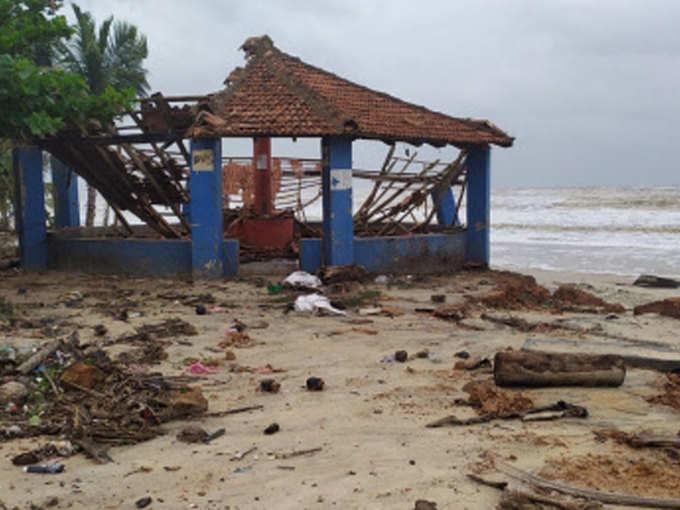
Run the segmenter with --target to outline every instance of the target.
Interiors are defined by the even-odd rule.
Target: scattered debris
[[[152,498],[148,496],[138,499],[135,503],[136,507],[139,508],[144,508],[148,506],[152,503]]]
[[[194,425],[190,425],[181,429],[177,436],[177,440],[187,443],[199,443],[204,442],[208,434],[204,429],[198,426]]]
[[[280,426],[276,423],[272,423],[264,429],[264,434],[267,435],[271,435],[276,433],[280,430]]]
[[[299,312],[317,312],[323,310],[340,315],[345,315],[347,313],[332,306],[328,298],[319,294],[312,294],[310,295],[303,295],[296,298],[294,305],[295,310]]]
[[[254,446],[249,449],[243,452],[235,454],[234,456],[230,458],[230,461],[239,461],[249,454],[257,450],[257,447]]]
[[[294,289],[308,289],[315,290],[322,286],[322,281],[317,277],[304,271],[295,271],[286,277],[283,281],[283,286],[288,286]]]
[[[550,405],[504,413],[490,412],[475,417],[464,419],[460,419],[455,416],[451,415],[427,424],[426,428],[438,428],[446,425],[463,426],[485,423],[498,419],[502,420],[519,419],[526,422],[531,421],[549,421],[564,418],[586,418],[588,413],[586,408],[562,401],[558,401],[557,403]]]
[[[394,356],[394,360],[398,362],[403,363],[407,361],[408,359],[408,355],[407,351],[403,350],[399,350],[395,352]]]
[[[214,432],[205,436],[203,440],[203,442],[207,444],[208,443],[222,436],[226,433],[226,429],[224,428],[220,428]]]
[[[264,379],[260,381],[260,390],[263,392],[274,393],[278,393],[281,386],[275,379]]]
[[[680,297],[673,297],[662,300],[649,303],[642,305],[636,306],[633,311],[635,315],[650,313],[656,313],[665,316],[680,319]]]
[[[24,467],[24,471],[28,473],[53,474],[62,473],[65,467],[64,464],[44,464],[42,465],[31,465]]]
[[[482,413],[487,413],[506,414],[532,408],[534,404],[530,398],[521,392],[516,392],[501,390],[490,380],[472,381],[463,386],[462,390],[469,394],[469,399],[465,404],[476,408]]]
[[[425,500],[417,500],[415,503],[414,510],[437,510],[437,503],[431,501]]]
[[[309,377],[306,381],[306,386],[307,390],[312,391],[323,391],[325,384],[324,380],[318,377]]]
[[[326,285],[343,282],[352,281],[364,281],[368,276],[366,269],[362,266],[355,265],[342,266],[325,266],[320,269],[318,273],[321,280]]]
[[[217,372],[215,368],[207,366],[197,360],[188,367],[188,371],[193,374],[198,375],[213,374]]]

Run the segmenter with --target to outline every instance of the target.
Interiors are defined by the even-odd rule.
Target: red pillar
[[[255,175],[254,181],[255,185],[255,196],[254,203],[255,213],[259,215],[266,215],[270,214],[272,210],[271,175],[272,162],[271,157],[271,139],[268,137],[255,137],[253,147]]]

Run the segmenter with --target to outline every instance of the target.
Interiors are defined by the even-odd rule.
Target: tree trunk
[[[494,378],[497,385],[502,386],[524,386],[535,387],[558,386],[620,386],[623,382],[626,372],[623,357],[615,355],[603,355],[552,353],[536,351],[529,352],[519,351],[504,351],[496,353],[494,361]]]
[[[87,195],[86,218],[86,227],[93,227],[95,218],[96,210],[96,189],[88,183],[87,190]]]

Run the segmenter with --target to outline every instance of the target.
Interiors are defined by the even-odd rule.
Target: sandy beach
[[[661,343],[672,347],[661,356],[678,359],[678,319],[655,315],[632,315],[633,306],[676,295],[678,290],[641,288],[622,276],[539,271],[526,271],[550,291],[568,282],[611,303],[622,303],[626,312],[560,311],[521,306],[511,310],[488,306],[475,299],[496,291],[503,274],[492,271],[467,271],[448,276],[389,277],[386,282],[345,282],[324,287],[332,302],[344,304],[346,315],[300,313],[289,308],[297,293],[289,291],[269,295],[266,285],[279,282],[285,274],[252,274],[233,281],[188,283],[174,281],[107,278],[55,273],[28,275],[10,270],[0,275],[0,293],[23,321],[3,325],[0,345],[42,344],[52,337],[66,337],[77,330],[81,346],[103,345],[112,359],[139,346],[116,340],[135,333],[141,326],[176,317],[194,326],[198,334],[170,336],[161,340],[168,357],[157,364],[127,363],[130,370],[193,378],[189,386],[200,388],[208,402],[208,416],[162,423],[163,434],[146,442],[110,448],[111,463],[98,464],[83,453],[53,460],[66,464],[63,474],[28,474],[10,460],[56,438],[47,436],[3,439],[0,445],[0,499],[7,508],[135,508],[140,498],[151,497],[147,508],[301,509],[305,508],[412,509],[417,500],[429,500],[441,508],[495,508],[503,493],[468,479],[469,472],[488,476],[495,461],[584,488],[662,498],[680,498],[677,452],[654,448],[637,449],[594,434],[604,429],[669,436],[678,434],[678,410],[647,399],[662,394],[668,377],[660,371],[629,367],[623,385],[616,388],[586,388],[502,389],[510,395],[523,394],[537,407],[562,400],[588,409],[588,417],[544,421],[498,420],[475,425],[426,428],[427,424],[451,414],[463,419],[479,415],[479,410],[461,403],[471,396],[462,388],[471,382],[494,381],[488,361],[473,369],[461,368],[462,356],[492,360],[496,351],[521,349],[527,340],[573,340],[579,352],[607,351],[603,343],[639,342],[641,352]],[[225,434],[206,444],[186,444],[176,437],[186,425],[198,425],[210,433],[224,427]],[[551,326],[525,331],[487,319],[509,316]],[[463,317],[441,318],[432,313],[439,308],[468,302]],[[215,364],[215,374],[189,375],[188,366],[196,360]],[[230,327],[240,324],[249,341],[227,347]],[[260,380],[272,377],[282,385],[278,393],[259,392]],[[307,391],[305,381],[312,376],[324,378],[324,391]],[[249,406],[263,406],[251,411],[221,416],[216,413]],[[408,351],[407,362],[391,360],[396,350]],[[194,306],[202,300],[209,313],[197,316]],[[280,425],[277,434],[262,433],[272,422]],[[446,303],[432,303],[432,295],[443,295]],[[4,428],[11,422],[6,410],[1,423]],[[104,336],[96,336],[97,325],[107,328]],[[127,309],[127,321],[115,313]]]

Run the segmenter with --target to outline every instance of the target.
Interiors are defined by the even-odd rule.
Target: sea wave
[[[645,234],[680,234],[680,226],[676,225],[662,225],[658,226],[630,225],[578,225],[540,224],[492,223],[492,229],[511,230],[517,230],[560,233],[561,232],[601,232]]]

